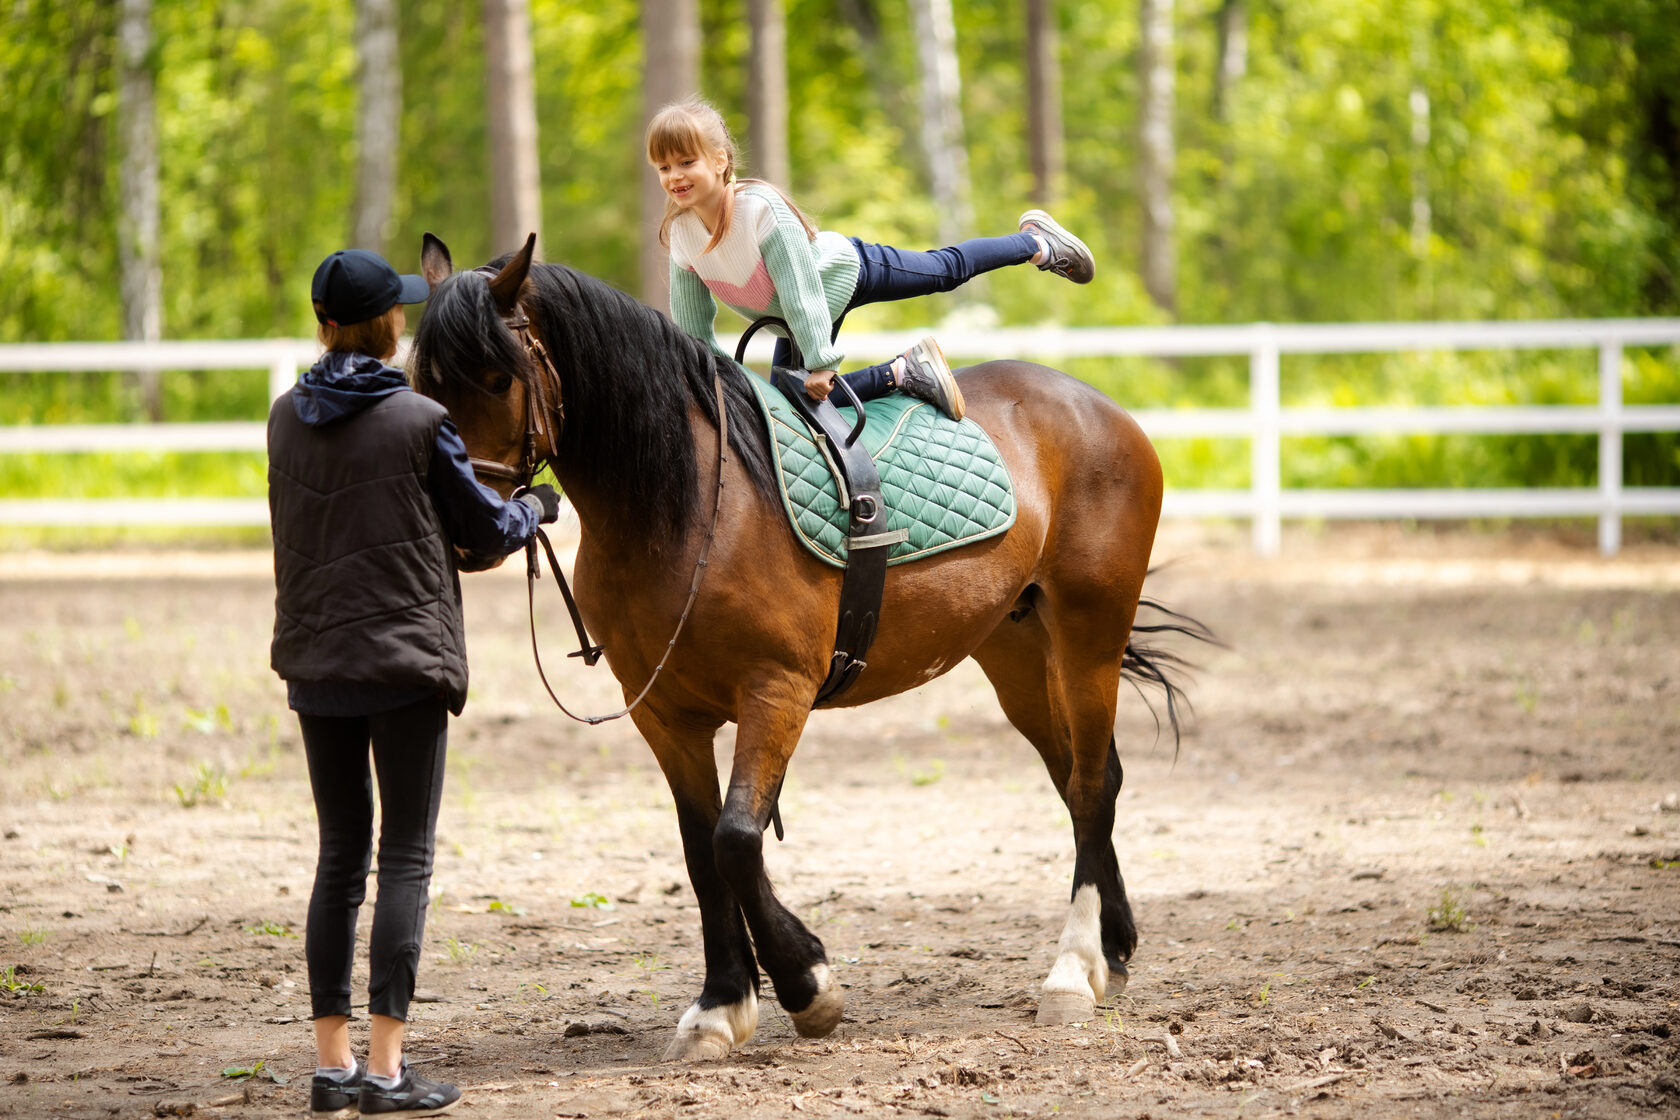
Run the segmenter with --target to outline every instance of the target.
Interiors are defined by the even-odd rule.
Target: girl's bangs
[[[650,160],[657,163],[704,154],[706,146],[697,123],[686,113],[668,111],[659,115],[650,123],[647,144],[647,153]]]

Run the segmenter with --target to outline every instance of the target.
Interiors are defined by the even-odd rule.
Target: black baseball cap
[[[315,314],[319,322],[336,326],[345,326],[367,321],[385,313],[397,304],[423,303],[429,296],[429,285],[420,275],[401,275],[377,253],[357,248],[331,253],[318,267],[312,280],[312,301],[320,307]]]

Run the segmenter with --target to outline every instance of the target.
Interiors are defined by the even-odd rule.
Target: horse
[[[622,292],[566,265],[533,262],[534,235],[520,250],[473,271],[456,272],[446,245],[426,233],[421,266],[432,293],[413,340],[408,369],[416,389],[446,405],[483,480],[506,497],[546,461],[575,508],[581,534],[574,563],[575,600],[627,699],[645,692],[630,714],[670,785],[689,878],[700,909],[706,978],[667,1046],[666,1059],[721,1058],[756,1030],[761,966],[800,1036],[824,1037],[841,1021],[844,995],[821,942],[778,898],[764,870],[763,843],[788,766],[831,660],[841,573],[800,548],[780,504],[769,443],[745,370]],[[968,413],[991,437],[1015,482],[1018,517],[1003,534],[890,569],[866,669],[832,706],[858,706],[923,685],[972,656],[988,678],[1009,721],[1036,748],[1071,816],[1076,848],[1069,904],[1053,964],[1041,987],[1036,1014],[1041,1025],[1087,1020],[1125,971],[1139,940],[1112,839],[1123,773],[1113,734],[1121,679],[1163,687],[1176,736],[1183,688],[1164,669],[1178,657],[1132,640],[1163,496],[1157,453],[1135,421],[1109,398],[1064,373],[1024,361],[1001,359],[959,371]],[[720,791],[713,736],[726,721],[738,725],[727,789]],[[1182,621],[1136,629],[1193,631],[1193,620]],[[461,556],[462,568],[486,567],[498,558]],[[668,641],[680,615],[688,628]]]

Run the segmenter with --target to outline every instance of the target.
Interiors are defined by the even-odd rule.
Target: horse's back
[[[1150,539],[1159,515],[1162,487],[1160,461],[1142,428],[1118,403],[1089,385],[1059,370],[1027,361],[1001,359],[957,371],[970,415],[993,439],[1010,470],[1023,504],[1034,503],[1052,520],[1063,521],[1089,516],[1118,517],[1134,530],[1147,523]]]

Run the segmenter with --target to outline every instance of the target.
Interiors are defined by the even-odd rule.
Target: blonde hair
[[[398,303],[384,313],[355,324],[339,325],[328,322],[318,322],[317,337],[327,351],[365,354],[385,362],[395,354],[403,320],[403,305]],[[316,301],[313,306],[319,315],[327,314],[322,303]]]
[[[721,152],[727,157],[724,175],[732,188],[726,195],[718,223],[703,251],[708,253],[727,236],[733,214],[734,190],[749,184],[760,184],[774,189],[801,223],[809,239],[815,239],[817,230],[810,218],[802,212],[787,193],[774,183],[752,178],[736,179],[736,165],[739,161],[739,153],[723,117],[712,105],[696,96],[667,105],[657,112],[649,122],[646,135],[646,156],[653,166],[687,157],[709,158]],[[681,211],[674,200],[667,199],[666,209],[659,231],[660,243],[669,247],[669,227]]]

